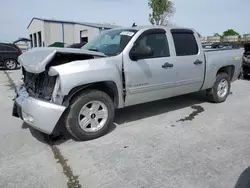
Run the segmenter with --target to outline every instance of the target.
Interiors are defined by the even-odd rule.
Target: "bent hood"
[[[91,55],[94,57],[105,57],[105,54],[99,52],[84,50],[80,49],[64,48],[60,48],[47,47],[43,48],[37,48],[31,49],[19,56],[18,60],[22,67],[23,66],[24,67],[26,71],[33,73],[40,73],[45,71],[45,67],[51,62],[57,53],[66,54],[74,54]]]

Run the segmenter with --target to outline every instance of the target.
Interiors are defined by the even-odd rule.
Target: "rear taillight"
[[[242,56],[242,64],[244,64],[244,56]]]
[[[16,47],[18,50],[21,55],[23,53],[21,49],[17,46]]]

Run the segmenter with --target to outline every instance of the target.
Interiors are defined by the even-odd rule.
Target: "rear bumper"
[[[20,118],[29,125],[33,127],[38,130],[47,134],[51,134],[53,131],[58,121],[62,115],[66,108],[66,107],[47,102],[33,98],[29,96],[26,90],[23,86],[21,86],[16,89],[17,96],[14,103],[13,107],[13,111],[12,115]]]

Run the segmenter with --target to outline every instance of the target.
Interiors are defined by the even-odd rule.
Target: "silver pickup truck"
[[[102,33],[80,49],[54,48],[36,48],[29,51],[20,56],[19,61],[22,67],[23,75],[23,84],[16,88],[17,94],[13,109],[13,116],[19,117],[31,126],[45,133],[53,134],[58,126],[65,126],[67,131],[75,138],[79,140],[85,140],[97,138],[105,133],[113,122],[115,109],[185,94],[202,90],[206,90],[208,98],[211,102],[219,103],[225,101],[229,93],[231,83],[239,78],[243,51],[239,49],[221,50],[203,50],[198,34],[194,30],[185,28],[175,28],[159,26],[150,26],[146,27],[138,27],[111,29]]]

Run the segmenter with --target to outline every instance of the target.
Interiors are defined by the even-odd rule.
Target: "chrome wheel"
[[[89,102],[81,108],[81,109],[78,116],[78,122],[82,130],[86,132],[96,132],[102,128],[105,124],[107,122],[108,116],[108,110],[105,104],[100,101],[91,101]]]
[[[5,63],[5,67],[10,70],[12,70],[16,68],[16,62],[13,60],[7,60]]]
[[[225,79],[223,79],[219,82],[217,90],[217,94],[220,98],[224,98],[227,94],[228,93],[229,85],[228,81]]]

